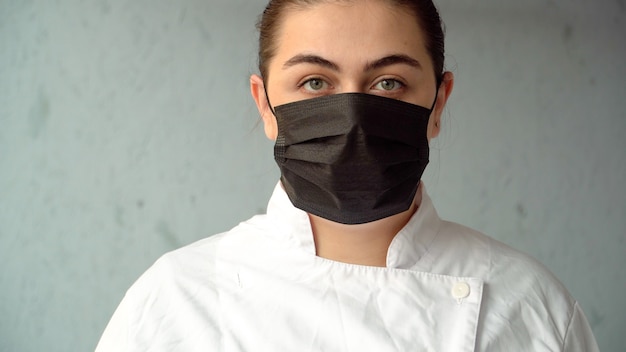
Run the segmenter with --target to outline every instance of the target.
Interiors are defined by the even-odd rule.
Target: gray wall
[[[0,351],[92,351],[103,328],[128,287],[157,258],[165,252],[229,228],[263,209],[278,175],[272,156],[272,144],[265,139],[248,90],[248,75],[255,71],[255,20],[265,0],[10,1],[0,0]],[[442,216],[478,229],[536,257],[556,273],[582,303],[603,351],[622,351],[626,343],[626,275],[626,162],[625,7],[624,0],[580,1],[553,0],[468,2],[441,0],[440,5],[448,31],[449,68],[456,73],[457,83],[446,117],[443,135],[436,141],[425,182]]]

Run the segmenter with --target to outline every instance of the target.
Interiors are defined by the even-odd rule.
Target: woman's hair
[[[412,11],[422,30],[424,35],[425,45],[433,63],[434,71],[437,82],[440,82],[444,67],[444,32],[442,22],[439,13],[432,0],[384,0],[393,5],[404,7]],[[302,9],[315,4],[326,2],[331,2],[331,0],[270,0],[263,13],[257,25],[259,32],[259,41],[258,64],[260,73],[264,80],[268,79],[268,65],[276,50],[276,36],[279,29],[282,14],[287,10],[292,9]],[[354,0],[334,0],[337,1],[349,2]]]

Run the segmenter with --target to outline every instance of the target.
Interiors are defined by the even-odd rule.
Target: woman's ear
[[[269,101],[267,97],[263,79],[259,75],[253,74],[250,78],[250,84],[251,94],[257,106],[259,112],[264,124],[265,135],[271,140],[276,140],[278,132],[277,123],[276,119],[269,105]]]
[[[452,72],[447,71],[443,73],[442,79],[437,95],[435,104],[430,119],[428,127],[428,139],[434,138],[438,136],[440,132],[441,128],[441,117],[444,109],[446,105],[448,99],[452,91],[454,84],[454,76]]]

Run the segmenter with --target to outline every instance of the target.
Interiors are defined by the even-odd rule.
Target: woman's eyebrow
[[[407,55],[403,54],[393,54],[374,61],[367,64],[364,71],[369,71],[393,65],[400,64],[404,64],[418,69],[422,69],[422,66],[419,61]]]
[[[295,65],[304,63],[317,65],[336,71],[340,71],[339,66],[335,63],[332,62],[317,55],[307,54],[299,54],[286,61],[283,65],[283,69],[291,67]]]
[[[423,68],[419,61],[405,54],[393,54],[368,63],[364,69],[365,72],[374,70],[397,64],[404,64],[419,69]],[[299,64],[313,64],[339,72],[341,68],[337,64],[318,55],[310,54],[299,54],[286,61],[283,65],[283,70]]]

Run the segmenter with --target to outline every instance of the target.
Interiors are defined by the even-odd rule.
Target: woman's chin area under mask
[[[375,221],[359,224],[344,224],[333,221],[308,213],[311,224],[317,256],[326,259],[351,264],[380,267],[386,267],[388,250],[391,243],[400,230],[405,226],[421,205],[422,187],[421,183],[410,207],[406,211]]]

